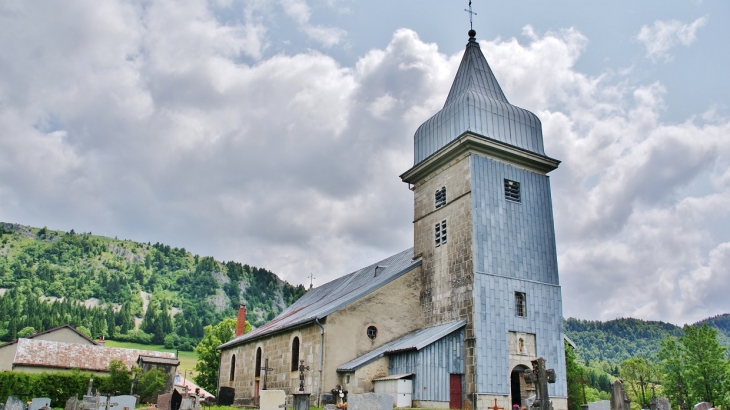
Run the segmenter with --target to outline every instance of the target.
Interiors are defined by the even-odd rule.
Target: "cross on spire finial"
[[[472,17],[475,15],[477,15],[477,13],[472,11],[472,2],[473,1],[469,0],[469,9],[464,9],[464,11],[468,12],[470,16],[470,29],[473,30],[473,21]]]
[[[309,273],[311,274],[307,277],[310,278],[310,289],[314,288],[313,287],[313,280],[314,278],[313,273]]]

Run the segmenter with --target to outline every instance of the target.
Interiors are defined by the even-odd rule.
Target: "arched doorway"
[[[510,378],[511,392],[511,405],[513,406],[516,404],[521,407],[524,405],[524,400],[528,398],[527,393],[527,385],[523,377],[523,372],[528,368],[523,365],[518,365],[512,370]]]

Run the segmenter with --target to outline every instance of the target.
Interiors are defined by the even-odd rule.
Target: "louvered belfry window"
[[[435,191],[435,208],[439,208],[445,205],[446,205],[446,189],[447,188],[443,187],[440,189]]]
[[[505,198],[512,201],[517,202],[521,202],[520,183],[518,182],[505,179],[504,182]]]
[[[446,219],[441,222],[435,224],[435,242],[436,248],[443,244],[447,244],[447,228]]]

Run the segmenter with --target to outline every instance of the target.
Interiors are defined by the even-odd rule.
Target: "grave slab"
[[[33,398],[30,405],[28,410],[39,410],[43,407],[50,407],[51,402],[51,398]]]
[[[600,401],[588,403],[588,409],[591,410],[610,410],[610,401],[608,400],[604,400]]]
[[[281,390],[262,390],[260,394],[260,410],[283,410],[286,402],[286,395],[285,391]]]
[[[25,404],[21,400],[17,398],[12,396],[8,396],[8,397],[5,404],[5,410],[25,410]]]
[[[134,410],[137,403],[137,397],[130,395],[121,395],[119,396],[112,396],[110,399],[110,403],[109,410]]]
[[[390,394],[370,393],[365,393],[363,394],[352,394],[348,395],[348,410],[393,410],[393,398]]]

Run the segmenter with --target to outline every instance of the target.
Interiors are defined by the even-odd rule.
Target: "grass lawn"
[[[110,340],[105,341],[105,346],[115,347],[146,350],[166,352],[176,353],[174,349],[165,349],[163,345],[149,345],[127,342],[121,342]],[[194,377],[197,373],[193,370],[197,361],[197,355],[195,352],[181,351],[180,350],[178,358],[180,362],[178,369],[181,373],[184,371],[193,372]]]

